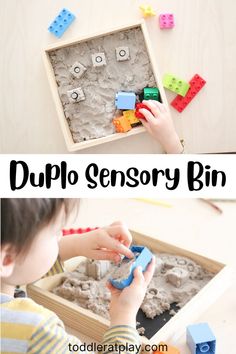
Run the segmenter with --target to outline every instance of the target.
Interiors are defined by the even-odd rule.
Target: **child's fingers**
[[[156,123],[156,119],[151,112],[144,108],[140,108],[142,109],[139,109],[139,112],[143,114],[149,124],[154,124]],[[141,117],[142,123],[143,121]]]
[[[107,281],[106,286],[111,293],[111,295],[116,295],[120,293],[120,290],[119,290],[113,286],[109,281],[108,283]]]
[[[91,253],[91,258],[101,260],[109,260],[113,262],[118,263],[121,261],[121,256],[116,252],[108,250],[102,249],[100,250],[96,250],[92,252]]]
[[[119,224],[121,225],[114,225],[110,227],[107,228],[107,233],[108,231],[109,235],[113,237],[114,239],[118,237],[119,240],[122,241],[123,241],[123,246],[125,247],[120,248],[126,253],[121,253],[123,254],[130,258],[134,257],[132,253],[128,248],[132,242],[132,236],[130,232],[127,227],[123,224]],[[121,242],[120,242],[117,245],[118,248],[120,243],[121,246]],[[116,250],[118,249],[113,249]]]
[[[126,236],[125,240],[122,236],[123,235],[117,235],[115,238],[119,240],[120,242],[124,243],[125,246],[128,247],[131,245],[132,241],[132,237],[129,231],[128,235],[128,239]],[[113,226],[121,226],[121,227],[125,225],[120,221],[117,221],[113,222],[110,226],[110,227]]]
[[[160,110],[159,106],[158,106],[151,100],[147,101],[143,101],[144,104],[149,108],[150,108],[154,116],[157,117],[161,114],[161,110]]]
[[[142,272],[142,268],[139,266],[136,268],[135,269],[133,273],[134,278],[132,284],[133,285],[137,286],[141,286],[142,285],[144,281],[144,277]]]
[[[140,120],[144,127],[148,130],[149,130],[150,126],[149,128],[149,123],[145,120],[147,119],[141,118],[140,119]]]
[[[145,282],[145,284],[148,285],[152,279],[155,268],[155,259],[154,256],[151,262],[144,273],[143,274],[142,269],[140,266],[135,269],[133,275],[134,275],[134,279],[132,283],[132,284],[137,285],[141,285],[142,287],[144,280]]]
[[[145,272],[143,273],[146,284],[147,285],[149,284],[153,276],[155,268],[155,264],[156,262],[155,257],[153,257],[151,262],[148,266]]]
[[[166,111],[166,106],[162,103],[158,101],[154,100],[151,100],[152,103],[159,108],[160,112],[165,113],[166,113],[167,109]],[[149,101],[145,101],[145,105],[146,103],[147,102]]]
[[[119,226],[116,230],[116,227],[111,227],[113,228],[109,228],[109,231],[104,230],[104,232],[101,237],[99,241],[100,245],[99,243],[100,248],[105,248],[111,251],[113,251],[119,254],[121,254],[126,256],[129,258],[133,258],[133,254],[130,249],[116,239],[115,240],[115,236],[120,235],[122,235],[122,232],[120,227]]]
[[[130,244],[131,244],[132,240],[132,236],[127,226],[122,223],[116,224],[117,225],[112,225],[109,229],[109,233],[114,237],[118,235],[121,236],[121,237],[123,240],[124,241]]]

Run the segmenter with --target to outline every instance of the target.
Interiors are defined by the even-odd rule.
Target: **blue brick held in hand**
[[[73,14],[68,10],[64,8],[54,20],[48,28],[49,32],[53,33],[57,38],[60,38],[68,28],[74,20],[76,18],[74,14]]]
[[[190,325],[187,328],[187,343],[190,349],[191,353],[192,354],[215,354],[216,348],[216,339],[208,324],[206,323],[202,323],[198,324]]]
[[[140,246],[133,246],[129,249],[133,252],[135,258],[134,259],[130,259],[126,257],[124,257],[124,258],[117,270],[113,273],[111,278],[110,279],[111,284],[118,289],[123,289],[131,284],[133,280],[133,273],[136,268],[140,266],[143,272],[145,271],[149,263],[152,261],[153,255],[150,250],[146,247]],[[125,274],[123,274],[123,271],[125,271]]]

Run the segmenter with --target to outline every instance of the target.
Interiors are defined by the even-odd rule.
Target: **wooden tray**
[[[158,69],[157,64],[153,52],[151,43],[145,22],[143,20],[124,26],[116,28],[106,32],[100,33],[95,34],[89,37],[82,37],[72,41],[68,41],[60,42],[60,44],[52,45],[46,48],[43,53],[43,59],[45,66],[47,75],[51,89],[53,97],[55,103],[59,121],[66,144],[68,150],[72,152],[112,141],[120,139],[141,133],[145,131],[144,127],[137,127],[133,129],[126,133],[117,133],[109,135],[108,136],[81,142],[77,143],[74,142],[64,112],[63,107],[58,91],[58,87],[56,81],[54,71],[50,59],[50,51],[69,46],[85,41],[111,34],[117,32],[138,27],[141,29],[143,34],[147,51],[150,61],[151,66],[156,83],[159,89],[162,102],[169,108],[166,97],[161,78]]]
[[[185,331],[186,326],[191,323],[215,301],[225,290],[228,286],[230,280],[228,267],[224,264],[215,261],[189,251],[136,232],[132,230],[133,240],[138,244],[147,246],[154,252],[162,252],[187,257],[196,262],[208,271],[212,272],[216,275],[182,308],[149,339],[142,335],[142,343],[157,344],[163,341],[171,340],[171,342],[176,341]],[[50,290],[59,285],[62,274],[58,274],[41,280],[27,287],[28,295],[38,303],[43,305],[56,313],[66,325],[98,341],[101,341],[104,333],[109,326],[109,321],[81,307],[50,292]],[[66,262],[65,266],[67,271],[73,271],[85,257],[77,257]]]

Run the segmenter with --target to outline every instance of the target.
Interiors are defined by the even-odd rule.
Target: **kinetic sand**
[[[142,304],[141,309],[147,317],[152,319],[168,310],[170,315],[174,316],[175,312],[171,307],[172,304],[177,304],[178,309],[182,307],[196,294],[213,278],[213,274],[205,270],[195,262],[188,258],[179,256],[175,256],[163,253],[155,254],[157,260],[156,267],[153,279],[148,287],[146,295]],[[109,319],[109,313],[110,293],[106,287],[106,282],[117,270],[117,266],[110,264],[110,266],[104,265],[104,261],[92,261],[96,268],[96,272],[92,278],[90,272],[88,276],[88,264],[91,264],[91,260],[86,260],[73,272],[64,273],[61,284],[52,290],[54,293],[77,304],[82,307],[90,310],[95,313],[100,315],[105,318]]]
[[[134,28],[87,40],[87,41],[50,51],[50,60],[54,71],[60,97],[68,124],[71,131],[74,142],[81,142],[87,140],[95,139],[115,133],[114,127],[111,120],[120,113],[115,110],[115,94],[119,91],[133,91],[139,96],[145,87],[154,87],[156,85],[153,73],[141,28],[136,26]],[[94,56],[97,52],[105,55],[104,65],[93,66]],[[122,47],[128,48],[129,54],[124,61],[117,57],[117,48]],[[77,102],[73,102],[68,96],[68,92],[77,88],[78,97]],[[73,68],[78,66],[78,62],[81,75],[77,73],[73,74]]]

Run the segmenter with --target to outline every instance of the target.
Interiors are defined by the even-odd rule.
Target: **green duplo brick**
[[[144,99],[147,100],[157,100],[158,102],[159,98],[159,92],[158,88],[155,87],[151,88],[147,87],[145,88],[144,89]]]
[[[166,74],[163,79],[163,86],[168,89],[182,96],[185,96],[190,87],[189,83],[179,78],[169,74]]]

